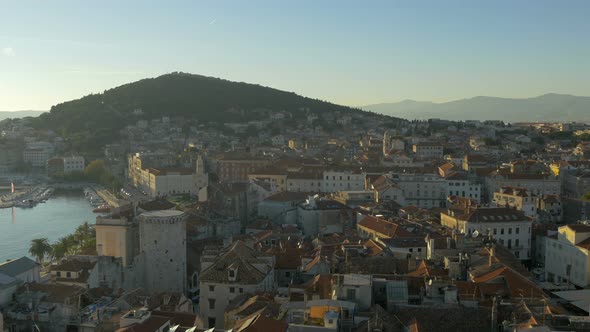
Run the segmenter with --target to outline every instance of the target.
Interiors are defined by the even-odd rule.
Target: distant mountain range
[[[15,118],[32,117],[36,117],[40,115],[46,111],[0,111],[0,121],[1,121],[8,118]]]
[[[452,120],[502,120],[506,122],[545,121],[565,121],[590,122],[590,97],[568,95],[562,94],[547,94],[536,97],[521,99],[490,97],[482,96],[442,103],[424,102],[409,100],[393,103],[386,103],[363,106],[360,108],[387,115],[409,119],[421,119],[436,118]]]

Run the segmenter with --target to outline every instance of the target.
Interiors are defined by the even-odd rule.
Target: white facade
[[[327,193],[341,191],[352,191],[365,190],[365,174],[363,173],[347,170],[340,171],[336,170],[328,170],[323,172],[321,176],[314,176],[310,174],[292,174],[287,176],[287,191],[298,192],[323,192]]]
[[[85,168],[85,162],[83,157],[79,156],[72,156],[70,157],[65,157],[61,159],[63,159],[64,167],[64,174],[68,174],[74,172],[83,172]]]
[[[491,178],[487,178],[486,181],[489,197],[493,198],[493,193],[498,191],[503,187],[517,187],[526,188],[528,192],[538,196],[551,195],[561,195],[561,181],[556,176],[547,176],[540,178],[535,178],[534,176],[526,177],[526,175],[520,178],[516,177],[510,177],[496,176]]]
[[[422,159],[441,158],[443,157],[443,145],[435,143],[417,143],[413,145],[412,149],[416,156],[417,157]]]
[[[32,142],[27,144],[26,148],[23,151],[23,159],[25,163],[29,163],[34,167],[46,167],[47,160],[51,158],[54,150],[54,146],[50,143],[46,142]]]
[[[446,181],[438,176],[438,174],[407,174],[401,173],[399,174],[393,174],[392,179],[401,190],[404,197],[404,202],[408,205],[412,205],[423,208],[442,207],[446,206],[447,190],[447,185]]]
[[[467,198],[471,199],[478,203],[482,202],[481,201],[481,189],[482,189],[480,184],[473,183],[466,179],[456,179],[446,179],[446,191],[449,196],[455,196]]]
[[[365,190],[365,174],[360,172],[348,171],[328,170],[323,172],[323,192],[351,191]]]
[[[142,213],[139,217],[140,251],[144,269],[143,279],[146,290],[151,293],[155,291],[176,292],[185,292],[187,284],[186,277],[187,273],[186,226],[186,216],[184,212],[173,210],[163,210]]]
[[[502,245],[512,252],[515,256],[521,260],[526,260],[531,259],[531,233],[532,221],[509,221],[507,222],[468,223],[468,229],[472,232],[476,230],[481,234],[487,234],[488,228],[492,234],[498,243]]]
[[[287,186],[287,191],[292,192],[321,192],[323,189],[323,183],[322,179],[318,178],[307,177],[291,176],[293,177],[288,177],[286,182]]]
[[[590,263],[589,244],[583,245],[579,243],[587,242],[590,237],[590,226],[584,227],[587,231],[576,231],[567,226],[561,226],[558,231],[557,238],[549,237],[545,237],[545,266],[546,280],[550,282],[559,283],[570,283],[580,287],[586,287],[590,285]],[[580,225],[572,225],[575,227]]]
[[[23,159],[25,163],[29,163],[34,167],[45,167],[47,160],[51,158],[51,154],[48,150],[36,148],[28,148],[23,151]]]
[[[197,159],[195,169],[183,168],[163,168],[159,169],[142,167],[142,154],[136,154],[129,157],[128,174],[131,184],[140,190],[145,191],[150,198],[172,195],[186,194],[198,196],[198,200],[202,202],[207,200],[208,175],[205,171],[203,159],[200,155]]]
[[[516,211],[510,208],[477,208],[476,212],[472,212],[467,216],[468,220],[464,220],[465,216],[454,216],[453,209],[441,214],[441,223],[443,226],[455,229],[464,234],[472,234],[476,231],[481,235],[487,235],[489,233],[496,239],[497,243],[503,246],[512,252],[515,256],[521,260],[527,260],[531,259],[531,233],[532,221],[526,218],[520,211]]]

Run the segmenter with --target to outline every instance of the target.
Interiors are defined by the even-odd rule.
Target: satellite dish
[[[475,238],[476,238],[480,235],[479,234],[478,230],[476,230],[472,233],[472,237]]]

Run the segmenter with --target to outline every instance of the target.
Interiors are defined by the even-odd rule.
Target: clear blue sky
[[[529,0],[491,1],[466,0],[398,1],[330,1],[326,0],[268,1],[247,0],[237,1],[50,1],[0,0],[0,110],[49,109],[51,105],[146,77],[152,77],[173,71],[182,71],[265,85],[347,105],[359,105],[408,99],[444,101],[480,95],[511,97],[529,97],[549,92],[590,95],[590,1]]]

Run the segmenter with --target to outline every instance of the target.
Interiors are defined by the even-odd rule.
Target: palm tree
[[[75,240],[74,240],[72,235],[68,235],[68,236],[60,238],[58,241],[53,244],[52,245],[51,255],[53,258],[58,260],[62,258],[67,254],[70,254],[73,249],[73,247],[75,244]]]
[[[37,238],[39,239],[35,239],[31,240],[31,244],[29,249],[29,253],[36,258],[39,263],[43,262],[45,256],[51,253],[52,249],[51,245],[49,243],[47,238]]]
[[[85,241],[89,240],[89,239],[92,235],[92,227],[87,221],[82,224],[78,226],[74,234],[75,239],[82,245]]]

